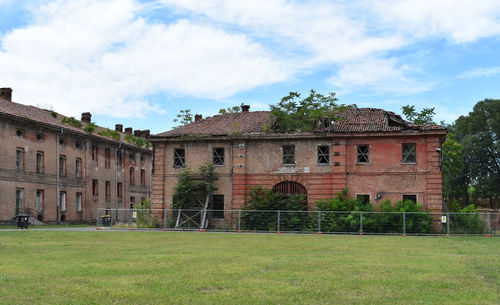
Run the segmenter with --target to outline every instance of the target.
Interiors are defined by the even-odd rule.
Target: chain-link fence
[[[198,230],[221,231],[256,232],[288,232],[313,233],[366,234],[423,235],[495,235],[500,236],[500,213],[485,212],[467,213],[405,212],[374,212],[352,211],[291,211],[269,210],[209,210],[201,209],[175,210],[151,209],[147,210],[133,209],[97,209],[97,226],[109,226],[117,228],[159,228],[171,230]]]

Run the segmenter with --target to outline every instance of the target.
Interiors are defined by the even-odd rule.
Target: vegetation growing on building
[[[66,124],[70,126],[76,127],[77,128],[81,128],[82,124],[81,122],[77,120],[73,117],[63,117],[61,121],[62,124]]]

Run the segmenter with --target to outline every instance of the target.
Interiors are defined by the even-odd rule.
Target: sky
[[[118,123],[138,129],[150,129],[153,134],[169,130],[177,124],[172,121],[181,109],[188,109],[205,117],[217,114],[219,109],[244,104],[251,105],[251,110],[267,110],[290,92],[296,91],[306,95],[312,89],[324,94],[335,92],[340,103],[366,107],[381,108],[399,113],[403,105],[415,105],[417,110],[435,106],[436,120],[449,123],[471,111],[475,103],[486,98],[500,99],[500,0],[413,0],[399,1],[377,0],[301,1],[269,0],[65,0],[0,0],[0,87],[12,87],[14,102],[52,108],[60,113],[78,118],[82,112],[90,111],[96,124],[112,128]]]

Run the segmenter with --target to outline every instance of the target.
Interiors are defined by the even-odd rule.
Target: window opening
[[[36,202],[35,206],[37,211],[42,211],[43,209],[43,208],[44,190],[37,190],[36,193]]]
[[[42,152],[37,152],[36,155],[36,173],[39,174],[43,174],[44,172],[44,153]]]
[[[213,148],[213,164],[216,165],[224,165],[224,148]]]
[[[98,200],[98,180],[94,179],[92,182],[92,190],[93,200]]]
[[[283,196],[292,195],[301,195],[303,196],[302,207],[303,210],[307,210],[307,192],[306,188],[302,185],[296,182],[290,181],[284,181],[275,185],[272,189],[273,192],[282,194]]]
[[[16,148],[16,170],[19,171],[24,171],[24,149],[22,148]]]
[[[330,162],[330,146],[327,145],[317,146],[317,160],[318,164],[329,164]]]
[[[22,212],[23,207],[24,203],[24,189],[16,189],[16,215],[21,214]]]
[[[66,210],[66,193],[65,191],[61,191],[60,194],[60,208],[61,212],[65,212]]]
[[[105,184],[105,200],[108,202],[112,201],[111,200],[111,183],[110,181],[106,181]]]
[[[358,145],[357,148],[357,163],[370,163],[370,149],[369,145]]]
[[[174,167],[177,168],[184,167],[186,166],[185,159],[185,149],[174,149]]]
[[[364,205],[368,204],[370,200],[370,195],[368,194],[357,194],[356,197],[357,201],[358,200]]]
[[[146,178],[145,169],[141,169],[141,184],[142,186],[146,185]]]
[[[75,163],[75,177],[77,178],[81,178],[81,164],[82,162],[80,158],[76,158]]]
[[[402,197],[403,201],[410,200],[414,202],[415,204],[417,201],[417,195],[403,195]]]
[[[81,212],[82,210],[82,193],[78,192],[76,194],[76,210],[77,212]]]
[[[105,148],[105,168],[110,168],[110,161],[111,157],[110,150],[109,148]]]
[[[221,219],[224,218],[224,195],[213,195],[212,198],[212,217]]]
[[[62,155],[60,155],[59,160],[59,175],[62,176],[66,176],[66,156]]]
[[[129,171],[130,179],[130,185],[134,185],[135,183],[135,171],[134,167],[130,167]]]
[[[98,159],[98,146],[96,145],[92,145],[92,159],[93,161],[97,161]]]
[[[295,146],[293,145],[285,145],[282,147],[283,155],[283,164],[286,165],[295,165],[294,155],[295,151]]]
[[[416,163],[416,143],[405,143],[403,144],[402,145],[402,163]]]

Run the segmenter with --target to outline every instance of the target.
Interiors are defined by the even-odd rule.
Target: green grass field
[[[124,231],[120,232],[33,232],[33,231],[0,232],[0,304],[7,304],[422,304],[500,304],[500,239],[481,237],[449,237],[358,236],[197,233]]]

